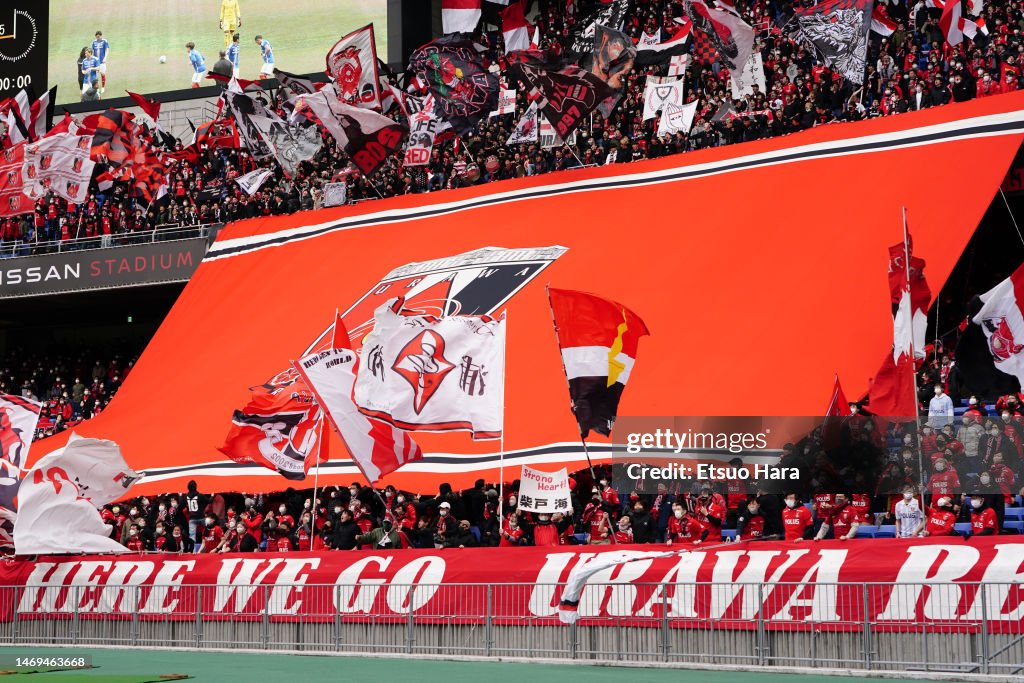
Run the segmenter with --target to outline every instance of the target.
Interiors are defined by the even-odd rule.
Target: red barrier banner
[[[206,619],[302,621],[386,621],[413,616],[422,622],[479,623],[488,615],[497,623],[556,624],[561,587],[572,568],[605,552],[629,551],[642,559],[596,574],[585,588],[579,608],[583,624],[658,626],[667,615],[673,627],[753,628],[759,616],[770,629],[860,629],[865,617],[878,629],[959,631],[980,628],[983,620],[991,633],[1024,633],[1024,542],[994,537],[970,540],[937,539],[802,543],[763,543],[690,552],[667,558],[646,557],[665,550],[657,546],[466,549],[210,555],[155,554],[128,556],[42,557],[34,561],[3,562],[0,568],[0,620],[46,618],[124,619],[128,618],[194,620],[198,608]]]

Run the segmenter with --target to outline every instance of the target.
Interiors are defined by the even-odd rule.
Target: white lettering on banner
[[[772,560],[780,554],[778,551],[735,551],[719,553],[712,577],[713,588],[711,597],[710,618],[715,619],[722,618],[739,594],[743,593],[742,619],[752,619],[769,599],[774,588],[788,569],[808,550],[788,553],[784,561],[766,582],[767,570]],[[748,556],[748,563],[738,576],[733,577],[740,556]],[[744,584],[764,584],[759,592],[757,586]]]
[[[140,592],[138,586],[148,580],[155,570],[154,562],[144,561],[120,561],[114,563],[114,567],[106,581],[107,586],[100,592],[94,607],[95,611],[102,613],[133,613],[138,607]]]
[[[320,558],[300,559],[290,559],[286,558],[284,567],[280,573],[269,596],[269,605],[265,607],[269,614],[297,614],[302,602],[301,596],[309,574],[309,570],[317,568],[320,563]]]
[[[893,586],[886,608],[876,617],[880,621],[893,620],[902,621],[915,619],[918,613],[918,603],[922,592],[927,591],[928,596],[923,608],[926,619],[950,619],[955,614],[960,601],[960,587],[952,582],[962,577],[973,568],[980,558],[980,552],[971,546],[959,545],[922,545],[908,547],[907,552],[910,557],[902,565],[895,581],[896,584],[912,584],[907,586]],[[933,564],[944,554],[942,561],[933,571]],[[941,585],[926,586],[922,582]]]
[[[180,588],[187,573],[195,568],[195,560],[188,561],[166,561],[160,569],[154,580],[154,584],[145,605],[140,609],[140,613],[156,613],[173,612],[178,604],[180,595]],[[172,588],[177,589],[171,594]],[[168,597],[174,597],[169,602]]]
[[[56,612],[57,602],[62,593],[68,577],[78,566],[78,562],[46,563],[36,563],[26,582],[24,594],[19,605],[19,612]]]
[[[397,571],[386,594],[388,608],[397,613],[420,610],[437,592],[443,580],[446,566],[445,560],[437,556],[425,556],[412,561]],[[409,596],[413,583],[415,587],[411,605]]]
[[[234,600],[234,612],[242,612],[245,608],[259,584],[263,582],[273,569],[283,562],[284,558],[275,558],[270,560],[256,559],[238,559],[224,560],[217,578],[217,584],[214,611],[226,611],[229,604]],[[267,562],[267,565],[259,575],[254,577],[256,570]]]
[[[770,618],[774,621],[779,620],[839,621],[837,598],[837,588],[836,584],[839,580],[839,573],[849,552],[845,550],[826,550],[819,551],[819,560],[805,574],[800,581],[800,586],[796,588],[777,613]],[[791,609],[811,607],[810,615],[793,616]],[[809,589],[813,592],[810,598],[800,598],[801,593]]]
[[[93,608],[88,606],[90,602],[94,603],[96,598],[101,591],[97,588],[107,582],[111,568],[111,561],[82,561],[72,580],[68,598],[65,602],[65,607],[69,612],[77,609],[81,612],[90,612]],[[95,588],[95,592],[88,589]]]
[[[981,590],[976,591],[975,599],[970,609],[965,613],[964,618],[970,620],[979,619],[1017,621],[1024,619],[1024,601],[1020,601],[1012,612],[1007,612],[1011,585],[1024,583],[1024,544],[1003,544],[995,546],[996,554],[986,570],[981,582],[993,584],[985,587],[984,604]]]
[[[598,616],[603,613],[613,616],[632,616],[637,593],[637,588],[633,584],[653,565],[653,559],[639,560],[599,571],[590,578],[581,596],[578,609],[580,616]],[[627,555],[639,557],[651,554],[638,551]]]
[[[571,560],[576,559],[581,562],[595,555],[586,553],[553,553],[547,555],[544,563],[538,573],[530,594],[528,605],[529,613],[536,616],[554,616],[558,610],[558,602],[555,598],[555,585],[563,581],[563,575]]]
[[[696,616],[693,607],[695,596],[694,585],[697,575],[697,571],[704,559],[704,553],[689,553],[681,556],[676,564],[663,578],[663,583],[657,586],[648,602],[638,611],[637,616],[652,616],[655,604],[662,610],[664,603],[668,602],[668,613],[672,616]],[[672,585],[671,597],[667,596],[663,590]]]
[[[386,577],[370,578],[361,576],[362,572],[369,564],[373,563],[377,565],[378,569],[382,572],[389,566],[393,558],[389,557],[370,556],[358,560],[344,569],[339,575],[335,583],[339,587],[336,609],[341,613],[370,613],[379,592],[379,587],[386,582]]]

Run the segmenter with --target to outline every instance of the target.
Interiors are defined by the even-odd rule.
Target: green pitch
[[[190,88],[192,72],[184,45],[191,40],[205,58],[208,70],[218,58],[218,52],[225,48],[223,31],[219,28],[220,0],[125,0],[121,2],[99,2],[95,0],[50,0],[49,84],[58,86],[58,103],[78,102],[77,61],[82,48],[90,45],[98,29],[110,44],[105,98],[124,96],[125,89],[144,94]],[[310,73],[324,70],[327,50],[343,35],[367,24],[374,24],[378,57],[386,61],[386,0],[239,0],[242,20],[240,64],[241,78],[256,79],[263,62],[253,38],[259,33],[272,43],[277,67],[293,73]],[[158,62],[161,55],[168,57],[165,64]]]

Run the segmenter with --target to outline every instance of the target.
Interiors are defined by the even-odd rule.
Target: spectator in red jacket
[[[922,537],[954,535],[955,531],[956,516],[953,511],[952,501],[950,497],[944,496],[937,499],[935,505],[927,508],[927,515],[915,535]]]
[[[999,533],[999,529],[997,520],[997,516],[994,509],[986,504],[985,496],[981,495],[976,495],[971,497],[970,501],[971,509],[971,534],[974,536],[981,536],[994,535]]]
[[[782,512],[785,541],[800,541],[810,539],[813,535],[813,529],[814,523],[810,512],[807,507],[801,504],[799,497],[796,493],[787,493],[785,499],[785,507]]]
[[[556,546],[560,544],[559,533],[558,529],[551,519],[550,515],[542,513],[537,515],[537,522],[533,529],[534,546]]]

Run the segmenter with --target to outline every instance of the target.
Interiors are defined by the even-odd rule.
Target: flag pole
[[[312,537],[316,532],[316,525],[315,527],[317,506],[316,501],[317,497],[318,481],[319,467],[320,459],[318,450],[315,466],[313,494],[311,504],[312,511],[311,518],[311,550],[312,548]],[[318,438],[321,439],[320,448],[323,446],[322,441],[324,437],[323,430],[323,424],[321,421],[320,433]],[[323,410],[322,405],[320,410]]]
[[[910,359],[912,370],[912,380],[913,402],[915,409],[914,423],[915,427],[914,431],[917,448],[919,471],[919,483],[921,487],[922,503],[923,505],[923,492],[925,483],[924,476],[922,446],[921,448],[918,402],[918,394],[919,388],[917,384],[916,363],[913,334],[913,308],[911,304],[911,320],[907,321],[911,325],[910,344]],[[909,233],[907,219],[907,209],[903,205],[902,210],[905,275],[906,280],[905,291],[908,301],[911,297],[911,286],[909,261],[911,257],[909,242]]]
[[[557,322],[555,316],[550,293],[550,285],[548,282],[545,287],[552,319],[553,326],[560,355],[562,347],[560,340]],[[579,435],[588,464],[588,468],[594,482],[598,481],[597,480],[589,453],[586,441],[581,429],[579,429],[579,423],[577,418],[577,424],[579,431]],[[570,397],[570,406],[574,416],[576,413],[575,406],[572,400],[571,386],[565,366],[563,357],[561,365],[566,379]]]
[[[502,350],[502,389],[501,406],[502,426],[500,438],[499,473],[499,497],[498,510],[499,532],[503,517],[504,495],[504,466],[505,444],[505,408],[507,373],[506,374],[507,364],[507,307],[502,314],[502,320],[501,324],[505,326],[503,337]]]

